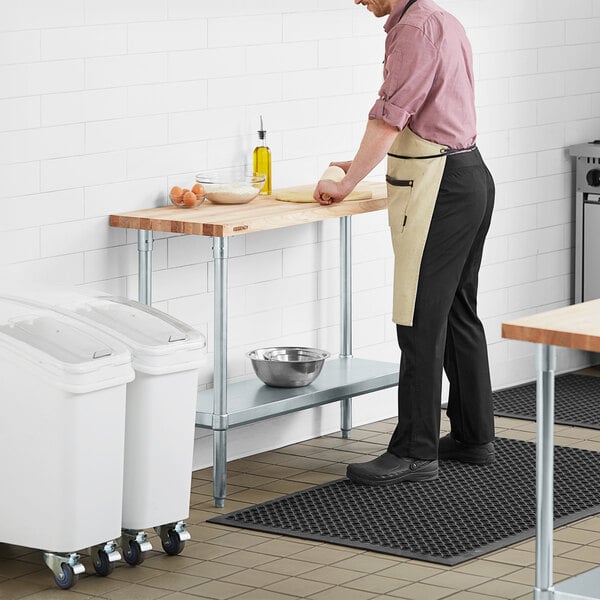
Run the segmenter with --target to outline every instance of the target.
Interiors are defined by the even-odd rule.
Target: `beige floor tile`
[[[243,567],[217,563],[213,561],[204,561],[193,566],[183,569],[181,573],[197,577],[209,579],[218,579],[231,576],[234,574],[244,570]]]
[[[446,598],[456,591],[452,589],[429,585],[422,582],[414,583],[391,592],[387,595],[405,600],[439,600],[443,598]]]
[[[354,462],[362,459],[365,453],[353,452],[344,448],[339,450],[324,450],[319,453],[321,454],[313,455],[313,458],[320,459],[326,462],[338,462],[345,463]],[[378,452],[378,448],[371,449]]]
[[[600,558],[597,547],[587,546],[582,546],[560,555],[562,557],[585,562],[590,563],[593,565],[598,565],[600,561]]]
[[[328,547],[324,544],[319,546],[311,547],[294,554],[293,558],[299,560],[318,563],[324,565],[332,564],[346,559],[354,555],[350,549],[341,549]]]
[[[279,493],[262,489],[256,489],[244,489],[227,497],[234,501],[249,503],[247,504],[251,505],[269,501],[278,497],[282,494]]]
[[[370,592],[366,592],[358,590],[355,590],[339,586],[335,586],[321,592],[319,592],[310,596],[310,600],[372,600],[375,595]]]
[[[291,558],[281,558],[268,563],[257,568],[260,570],[292,576],[297,576],[312,571],[318,566],[314,563],[298,560]]]
[[[451,595],[443,600],[507,600],[498,596],[494,596],[484,595],[480,593],[476,593],[468,591],[461,591]],[[530,596],[527,600],[531,600]]]
[[[554,555],[561,555],[568,556],[568,553],[578,549],[579,545],[575,543],[561,540],[554,539],[553,546],[554,544]],[[533,542],[531,546],[535,547],[535,542]]]
[[[206,600],[201,597],[196,595],[191,595],[184,592],[175,592],[161,598],[161,600]],[[98,600],[97,598],[93,600]]]
[[[312,487],[312,484],[288,480],[275,480],[271,483],[260,485],[260,489],[273,492],[278,495],[286,495]]]
[[[396,565],[378,572],[379,575],[397,578],[402,580],[416,582],[436,575],[443,572],[439,569],[434,568],[436,567],[415,565],[412,561],[407,561],[407,562]]]
[[[187,543],[181,555],[171,556],[164,553],[153,553],[155,554],[144,560],[144,567],[166,571],[179,571],[179,570],[193,565],[199,562],[199,558],[185,555],[187,548]],[[158,544],[154,543],[155,547]]]
[[[284,557],[290,556],[306,550],[307,546],[305,543],[298,542],[287,539],[273,539],[271,540],[267,540],[260,543],[253,547],[253,550],[263,554]]]
[[[148,567],[145,563],[134,567],[118,562],[113,571],[110,575],[109,579],[129,583],[139,583],[164,573],[161,570]]]
[[[306,471],[298,474],[294,476],[289,478],[290,480],[308,484],[313,485],[317,485],[330,482],[336,478],[336,477],[329,473],[317,471]]]
[[[0,582],[0,599],[5,600],[5,599],[10,600],[21,598],[44,589],[48,587],[51,583],[54,586],[52,574],[48,570],[48,580],[46,585],[38,585],[25,580],[13,579]]]
[[[421,581],[426,584],[455,589],[467,589],[486,582],[487,578],[486,577],[454,571],[450,570],[433,576]]]
[[[189,557],[190,559],[203,560],[214,560],[218,558],[235,552],[235,549],[229,547],[225,547],[210,543],[211,541],[199,543],[191,544],[186,543],[186,546],[183,552],[183,557]]]
[[[226,528],[222,531],[228,531],[228,533],[224,533],[224,535],[211,539],[211,543],[220,546],[228,547],[236,549],[246,549],[261,543],[265,541],[263,537],[258,535],[255,535],[248,530],[239,530],[231,528]]]
[[[250,587],[262,588],[271,585],[280,581],[286,581],[290,579],[287,575],[272,573],[255,569],[245,569],[231,575],[226,576],[223,580],[229,582],[247,586]]]
[[[291,577],[289,577],[272,584],[264,586],[263,587],[271,591],[303,598],[324,590],[330,588],[331,584],[304,579]]]
[[[66,592],[64,590],[60,590],[57,586],[53,588],[37,592],[27,596],[27,600],[65,600],[65,595],[70,600],[98,600],[99,596],[93,596],[87,593],[82,593],[75,588],[72,588]]]
[[[534,585],[535,577],[535,567],[526,567],[507,574],[501,577],[502,580],[516,583],[520,583],[532,586]]]
[[[86,564],[86,572],[79,576],[78,582],[74,588],[78,593],[87,594],[95,596],[104,596],[109,593],[120,589],[130,584],[121,580],[115,579],[111,576],[104,577],[100,577],[95,574],[93,568],[88,568]],[[48,580],[48,584],[53,580]]]
[[[554,557],[554,572],[572,576],[589,570],[590,566],[589,562],[583,562],[574,559],[563,557]]]
[[[255,589],[236,597],[236,600],[297,600],[294,596],[289,595],[262,589]]]
[[[308,469],[306,468],[293,468],[276,464],[254,463],[254,466],[248,468],[247,472],[269,478],[275,478],[277,479],[290,477]],[[235,510],[234,508],[229,510]]]
[[[499,580],[494,581],[490,581],[470,589],[470,591],[490,595],[496,595],[507,600],[512,600],[532,590],[530,585]]]
[[[404,582],[398,579],[375,574],[370,574],[353,580],[345,585],[346,587],[379,594],[384,594],[410,584],[408,581]]]
[[[47,568],[37,561],[34,563],[21,560],[11,559],[0,559],[0,575],[9,578],[14,578],[26,574],[41,570],[42,566],[45,570]]]
[[[600,532],[600,516],[595,516],[588,519],[583,520],[580,522],[573,524],[573,527],[576,527],[592,531],[596,531]]]
[[[564,528],[555,531],[554,538],[555,543],[560,540],[570,542],[579,545],[586,545],[598,540],[600,540],[600,532],[591,531],[574,527],[570,527]]]
[[[332,585],[341,585],[357,579],[363,575],[357,572],[332,566],[323,566],[315,569],[306,574],[302,575],[302,577],[315,581],[319,581],[324,583],[328,583]]]
[[[458,565],[453,569],[457,572],[473,574],[492,579],[498,578],[520,569],[517,565],[507,564],[487,560],[483,560],[479,560],[471,561],[462,565]]]
[[[362,440],[356,440],[351,442],[347,445],[343,449],[353,453],[368,454],[377,454],[385,449],[383,444],[374,443],[368,440],[360,441]]]
[[[337,567],[368,573],[376,573],[379,571],[396,566],[400,562],[405,562],[407,559],[394,560],[380,557],[374,553],[365,552],[343,560],[336,563]]]
[[[152,600],[163,597],[170,593],[168,590],[149,587],[139,584],[132,584],[104,594],[104,597],[110,600]]]
[[[302,442],[288,446],[282,448],[277,450],[277,453],[285,454],[289,454],[299,456],[313,457],[321,453],[326,449],[331,449],[331,447],[327,447],[323,448]]]
[[[273,560],[272,556],[265,555],[254,552],[250,550],[240,550],[233,553],[222,556],[215,559],[217,561],[236,566],[247,567],[253,567],[267,563]]]
[[[215,580],[213,580],[193,587],[186,590],[185,593],[195,596],[199,596],[217,600],[226,600],[238,596],[243,593],[252,589],[247,586]]]
[[[521,566],[528,566],[535,563],[535,557],[533,553],[511,548],[502,550],[493,554],[489,555],[488,560]]]
[[[208,581],[208,579],[181,573],[165,573],[155,577],[144,581],[144,585],[172,591],[182,591]]]

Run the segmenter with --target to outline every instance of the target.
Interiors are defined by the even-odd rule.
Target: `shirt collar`
[[[384,26],[384,29],[387,34],[400,20],[401,15],[409,0],[400,0],[393,9],[388,18]]]

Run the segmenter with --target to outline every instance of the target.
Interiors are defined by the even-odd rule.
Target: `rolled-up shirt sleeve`
[[[384,81],[379,91],[379,97],[369,112],[369,119],[380,119],[401,130],[407,125],[411,117],[421,106],[431,89],[435,75],[438,58],[438,51],[422,32],[410,26],[398,27],[396,35],[388,38],[386,45],[386,58],[384,64]]]

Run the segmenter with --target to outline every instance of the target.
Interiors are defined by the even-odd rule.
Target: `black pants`
[[[494,201],[494,182],[478,151],[467,152],[448,156],[421,263],[413,323],[412,327],[397,325],[397,335],[401,356],[398,396],[398,423],[387,449],[396,456],[436,460],[440,427],[442,367],[446,372],[450,385],[447,413],[454,438],[473,445],[486,443],[494,439],[494,423],[486,339],[483,327],[477,315],[478,276],[486,234],[489,228]]]

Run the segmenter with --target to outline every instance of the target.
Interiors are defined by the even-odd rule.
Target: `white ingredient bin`
[[[151,548],[142,530],[152,527],[159,533],[164,550],[170,554],[179,554],[189,536],[183,521],[188,518],[195,432],[195,418],[199,369],[206,357],[206,341],[202,334],[164,312],[125,298],[68,290],[42,290],[24,299],[73,316],[97,327],[126,345],[131,351],[135,378],[127,387],[122,525],[124,558],[131,565],[143,562],[143,551]]]
[[[0,422],[0,542],[46,550],[45,559],[60,587],[71,587],[84,569],[73,552],[119,538],[121,526],[126,386],[134,377],[129,349],[113,337],[74,319],[50,311],[0,299],[0,403],[2,415]],[[119,558],[118,553],[112,552],[111,561]]]

